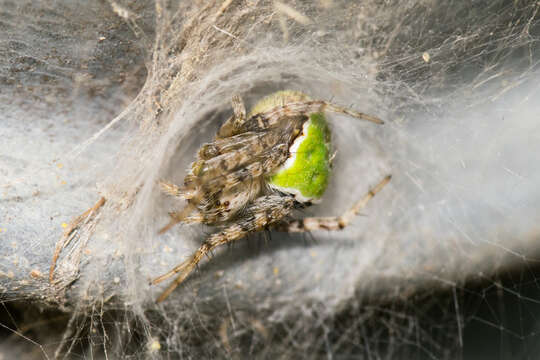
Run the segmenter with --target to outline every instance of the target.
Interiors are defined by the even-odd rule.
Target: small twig
[[[225,30],[222,29],[214,25],[211,26],[218,31],[223,33],[235,39],[238,39],[238,37]]]
[[[274,1],[274,8],[279,12],[285,15],[299,23],[303,25],[307,25],[312,23],[312,20],[308,17],[300,12],[289,5],[286,4],[279,1]]]
[[[225,12],[232,2],[234,0],[225,0],[222,5],[219,9],[214,16],[213,21],[214,22]]]
[[[69,225],[66,229],[61,239],[57,242],[54,254],[53,255],[49,272],[49,282],[52,283],[54,276],[54,272],[58,258],[60,253],[69,243],[73,239],[75,232],[80,226],[83,221],[87,221],[91,219],[95,215],[97,210],[105,204],[106,200],[104,197],[101,197],[95,205],[83,213],[72,220]]]

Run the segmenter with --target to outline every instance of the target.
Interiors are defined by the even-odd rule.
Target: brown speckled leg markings
[[[217,233],[213,234],[186,260],[168,272],[152,280],[151,284],[157,284],[173,276],[178,273],[181,273],[173,282],[160,296],[156,302],[164,301],[168,296],[177,286],[183,282],[205,255],[214,249],[219,246],[245,237],[247,234],[259,231],[289,215],[294,205],[294,200],[290,197],[284,197],[277,195],[271,195],[256,199],[246,210],[246,217]]]
[[[310,101],[291,103],[281,106],[276,107],[266,113],[258,114],[257,116],[262,118],[264,126],[259,128],[262,129],[274,126],[284,118],[307,113],[330,111],[331,112],[344,114],[363,120],[375,123],[380,125],[385,123],[382,120],[374,116],[352,110],[324,101],[318,100]]]
[[[345,213],[338,217],[313,217],[295,220],[290,222],[284,226],[280,226],[277,230],[291,232],[307,232],[317,230],[339,230],[349,225],[352,219],[359,214],[359,213],[367,204],[391,179],[391,175],[388,175],[349,209]]]
[[[179,211],[174,211],[169,213],[171,220],[166,226],[159,230],[159,234],[166,232],[175,225],[182,222],[196,210],[196,205],[200,203],[203,197],[211,197],[213,191],[217,189],[224,191],[245,183],[256,181],[264,174],[270,172],[286,160],[288,155],[287,144],[281,144],[274,147],[273,152],[268,155],[265,159],[258,162],[254,162],[249,165],[234,172],[230,172],[226,175],[213,178],[198,189],[202,191],[192,190],[193,191],[183,189],[176,185],[163,181],[160,184],[162,191],[169,195],[190,200],[186,207]]]
[[[234,115],[229,118],[222,126],[218,132],[216,138],[225,138],[235,134],[240,127],[245,123],[246,119],[246,110],[243,101],[240,96],[234,95],[231,101]]]

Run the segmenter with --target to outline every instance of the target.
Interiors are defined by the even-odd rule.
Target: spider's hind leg
[[[358,215],[362,208],[364,208],[367,204],[391,179],[391,175],[388,175],[343,214],[341,216],[333,217],[311,217],[293,220],[284,225],[275,228],[280,231],[293,232],[308,232],[321,229],[328,230],[340,230],[349,225],[353,218]]]

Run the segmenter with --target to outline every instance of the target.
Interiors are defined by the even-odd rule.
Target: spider
[[[251,233],[269,229],[290,232],[308,232],[321,229],[330,230],[340,230],[347,226],[359,212],[391,179],[389,174],[341,216],[333,217],[311,217],[300,219],[291,218],[295,209],[302,209],[320,200],[328,184],[332,163],[330,131],[324,115],[325,111],[340,113],[379,124],[384,123],[376,117],[337,106],[325,101],[313,100],[303,92],[284,90],[272,94],[258,102],[248,114],[241,98],[237,95],[232,97],[233,114],[219,129],[213,141],[202,146],[181,186],[165,181],[160,181],[161,190],[168,195],[188,201],[183,209],[170,212],[170,222],[158,232],[163,233],[178,223],[201,223],[219,227],[220,231],[209,236],[189,258],[166,273],[152,280],[150,284],[157,284],[177,274],[176,278],[158,298],[157,303],[165,300],[175,288],[185,280],[205,255],[218,246],[240,239]]]

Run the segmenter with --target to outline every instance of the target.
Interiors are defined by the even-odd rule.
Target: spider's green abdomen
[[[330,173],[330,154],[331,148],[329,128],[323,113],[311,113],[308,120],[304,123],[302,131],[293,142],[289,149],[289,159],[268,179],[268,183],[271,187],[283,192],[293,194],[298,201],[305,202],[319,199],[323,194],[328,184]],[[279,91],[262,100],[254,108],[252,112],[266,111],[270,108],[284,104],[295,102],[308,101],[309,97],[303,93],[291,91]]]
[[[310,201],[315,200],[321,197],[326,189],[330,174],[330,135],[324,114],[320,113],[312,113],[310,118],[304,125],[303,132],[295,141],[290,149],[290,157],[280,169],[269,180],[270,185],[278,190],[294,194],[299,201]]]

